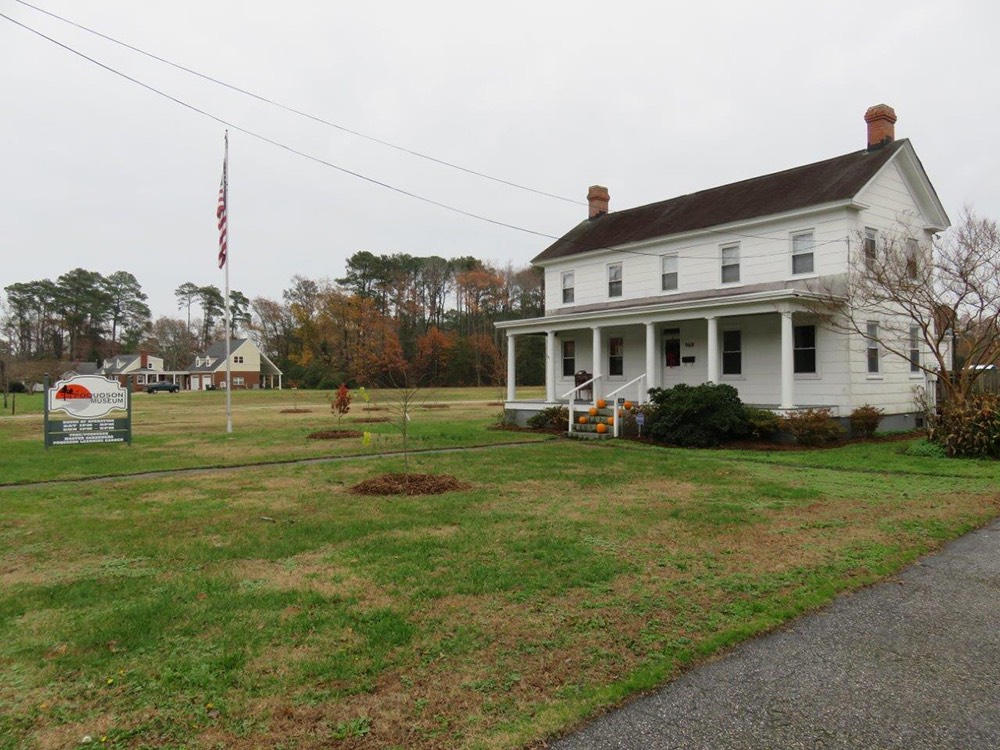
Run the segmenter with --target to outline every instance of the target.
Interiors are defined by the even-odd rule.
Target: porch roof
[[[784,309],[801,309],[807,300],[829,299],[826,295],[799,288],[775,288],[771,285],[760,285],[761,288],[752,291],[747,286],[730,295],[717,294],[708,298],[702,292],[691,295],[679,295],[666,300],[662,297],[647,298],[614,305],[598,305],[577,308],[572,312],[535,318],[496,322],[496,327],[514,334],[523,333],[539,333],[551,330],[563,330],[576,326],[637,324],[682,320],[686,318],[745,314],[776,313]]]

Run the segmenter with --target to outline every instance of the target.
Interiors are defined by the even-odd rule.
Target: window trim
[[[616,261],[606,265],[608,299],[623,298],[623,261]],[[616,268],[618,271],[618,279],[612,279],[612,270]],[[617,290],[617,294],[613,294],[613,285],[618,284]]]
[[[741,246],[739,242],[734,243],[728,243],[724,245],[720,245],[720,283],[726,285],[741,284]],[[727,267],[735,267],[736,269],[736,279],[726,281],[725,277],[725,271]],[[726,251],[735,251],[735,263],[726,263]]]
[[[575,304],[575,270],[561,271],[561,294],[562,304]],[[569,286],[566,285],[567,279],[571,282]],[[567,301],[567,290],[569,293],[569,298]]]
[[[877,263],[877,250],[878,230],[867,226],[864,231],[864,238],[862,242],[862,260],[865,271],[868,272],[874,271]]]
[[[908,237],[904,242],[904,251],[905,273],[907,279],[913,281],[917,279],[919,275],[919,261],[920,259],[919,242],[916,238]]]
[[[802,377],[806,379],[819,376],[818,341],[818,326],[814,323],[802,323],[797,325],[793,325],[793,375]],[[796,332],[801,329],[809,328],[813,329],[812,334],[812,347],[796,346]],[[812,351],[812,370],[798,370],[797,352]]]
[[[660,271],[661,283],[661,292],[675,292],[679,290],[679,260],[677,252],[661,255],[661,267]],[[668,289],[666,285],[666,278],[669,274],[673,276],[673,286]],[[672,262],[674,271],[667,271],[665,268],[668,260]]]
[[[795,231],[790,233],[790,265],[791,275],[796,276],[807,276],[816,274],[816,235],[815,228],[809,228]],[[802,251],[796,252],[795,248],[796,240],[807,235],[811,236],[812,240],[808,252]],[[795,271],[795,261],[797,257],[803,257],[807,255],[810,257],[810,269],[803,271]]]
[[[625,358],[625,338],[623,333],[616,335],[612,335],[608,337],[607,351],[608,379],[625,379],[625,368],[624,364]],[[620,359],[620,374],[613,374],[612,360],[616,358]],[[621,346],[621,351],[620,355],[612,355],[614,341],[619,341]]]
[[[745,377],[742,368],[742,362],[744,350],[742,338],[742,329],[738,327],[730,327],[722,330],[720,338],[721,347],[720,368],[720,376],[724,378],[741,379]],[[738,355],[738,371],[734,372],[726,372],[726,354],[734,355]],[[726,350],[726,334],[737,334],[739,341],[739,348]]]
[[[562,339],[560,349],[562,363],[561,378],[572,378],[575,376],[576,368],[575,339]],[[571,344],[573,351],[571,356],[566,356],[566,346]],[[567,361],[572,362],[570,374],[566,374],[566,367]]]
[[[921,355],[920,338],[921,328],[916,325],[909,326],[909,356],[908,360],[909,364],[909,372],[911,376],[921,374],[923,371],[920,366]]]
[[[877,321],[866,321],[866,334],[865,341],[866,345],[865,349],[866,353],[866,368],[868,376],[877,376],[882,374],[880,359],[881,351],[877,341],[878,333],[878,325]],[[874,365],[875,369],[871,369]]]

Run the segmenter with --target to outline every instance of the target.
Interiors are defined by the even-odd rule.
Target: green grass
[[[402,468],[401,459],[258,467],[207,473],[0,489],[0,748],[69,747],[88,734],[103,747],[226,747],[517,748],[564,730],[593,712],[670,678],[687,665],[889,574],[950,539],[998,516],[997,465],[905,456],[897,443],[780,454],[662,449],[639,444],[550,441],[498,450],[413,456],[412,471],[453,474],[471,489],[434,496],[372,498],[348,492],[357,481]],[[426,434],[439,444],[486,441],[487,406],[460,409],[454,397],[452,409],[426,412]],[[260,394],[253,394],[261,435],[246,448],[282,456],[304,447],[289,445],[287,418]],[[55,465],[36,440],[20,459],[22,476],[81,472],[80,464]],[[204,403],[193,396],[147,414],[149,428],[169,415],[189,424]],[[136,441],[131,469],[153,464],[152,448]],[[101,459],[119,450],[65,447],[65,462],[79,451]],[[188,435],[186,439],[209,452],[215,435]],[[0,450],[15,442],[4,422]],[[867,472],[851,470],[863,455]]]

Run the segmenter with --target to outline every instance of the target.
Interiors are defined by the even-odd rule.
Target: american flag
[[[227,169],[228,153],[224,159],[222,179],[219,192],[217,210],[217,214],[219,234],[219,243],[218,264],[220,269],[224,268],[227,258]]]

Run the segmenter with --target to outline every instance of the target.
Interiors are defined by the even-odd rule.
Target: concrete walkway
[[[821,611],[798,620],[783,630],[735,648],[728,656],[690,672],[653,694],[640,699],[549,746],[555,750],[760,750],[802,748],[941,750],[994,750],[1000,747],[1000,521],[954,542],[885,583],[842,598]]]

